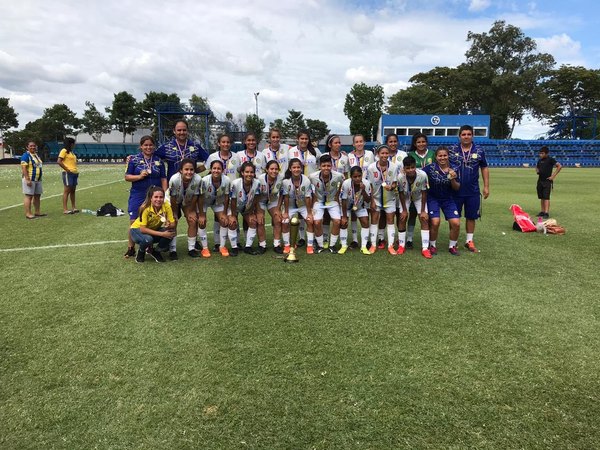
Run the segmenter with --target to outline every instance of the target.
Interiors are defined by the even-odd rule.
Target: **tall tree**
[[[344,112],[350,121],[350,132],[353,134],[363,134],[367,141],[371,140],[376,136],[379,119],[383,111],[384,101],[384,94],[383,87],[379,85],[369,86],[364,83],[357,83],[351,88],[350,92],[346,95],[344,107]]]
[[[11,128],[15,128],[18,127],[19,123],[17,119],[18,115],[15,111],[13,107],[9,105],[9,98],[0,98],[0,139],[4,133]]]
[[[86,105],[81,122],[82,126],[82,131],[91,135],[94,140],[99,143],[101,142],[102,135],[110,132],[111,128],[108,118],[96,108],[95,104],[87,100],[84,105]]]
[[[156,139],[161,139],[158,135],[158,123],[157,106],[160,104],[168,104],[173,105],[174,109],[181,109],[181,101],[179,97],[176,93],[166,94],[168,93],[151,91],[145,94],[145,98],[139,103],[139,125],[150,128],[152,136]],[[180,119],[183,116],[180,115],[176,116],[169,116],[169,123],[163,124],[163,127],[170,132],[173,127],[175,121]]]
[[[282,132],[283,138],[296,138],[299,131],[306,128],[306,122],[302,113],[299,111],[293,110],[288,110],[288,115],[283,124]]]
[[[42,123],[42,132],[44,140],[53,140],[62,141],[68,135],[75,135],[78,133],[81,126],[81,121],[77,118],[75,113],[65,104],[56,104],[51,107],[45,109],[41,119]]]
[[[136,131],[140,120],[139,117],[139,106],[134,96],[125,91],[114,94],[114,97],[112,107],[107,107],[106,111],[109,115],[109,121],[116,129],[123,133],[123,142],[125,142],[127,134],[130,134]]]
[[[306,118],[306,126],[310,133],[312,140],[319,142],[329,134],[330,130],[327,126],[326,122],[316,119],[310,119]]]
[[[259,142],[263,139],[265,125],[266,125],[264,120],[255,114],[250,114],[246,116],[245,123],[245,130],[252,133],[256,136],[257,142]]]
[[[286,136],[284,136],[282,131],[284,127],[284,123],[283,119],[279,118],[269,123],[269,129],[277,129],[280,131],[281,135],[282,138],[286,138]]]

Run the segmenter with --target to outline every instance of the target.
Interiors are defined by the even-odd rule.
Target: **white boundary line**
[[[77,189],[77,192],[85,190],[103,186],[116,183],[123,182],[125,181],[123,180],[114,180],[116,181],[112,181],[96,185],[89,186]],[[0,211],[2,211],[10,209],[17,207],[22,207],[24,203],[20,203],[18,204],[17,204],[0,208]],[[60,194],[56,194],[48,196],[42,197],[41,196],[41,200],[44,200],[59,197],[63,195],[61,192]]]

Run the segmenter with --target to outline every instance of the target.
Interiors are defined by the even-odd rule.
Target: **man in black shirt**
[[[561,169],[561,165],[554,158],[549,156],[549,151],[548,147],[544,146],[540,149],[539,155],[540,159],[537,161],[536,168],[536,173],[538,174],[537,189],[538,198],[541,200],[541,210],[538,216],[547,219],[549,216],[550,196],[553,186],[553,182]],[[554,167],[556,168],[553,174],[552,170]]]

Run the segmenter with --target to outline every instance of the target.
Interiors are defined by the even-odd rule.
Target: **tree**
[[[350,92],[346,95],[344,107],[344,112],[350,121],[350,132],[353,134],[363,134],[366,141],[370,141],[377,133],[378,122],[383,110],[384,102],[384,94],[383,87],[379,85],[369,86],[364,83],[357,83],[351,88]]]
[[[262,140],[264,133],[264,129],[266,125],[264,120],[255,114],[250,114],[246,116],[245,123],[245,129],[249,132],[253,133],[256,137],[258,143]]]
[[[125,91],[114,94],[114,97],[112,107],[107,107],[106,111],[109,115],[109,121],[116,129],[123,133],[123,141],[124,143],[127,135],[136,131],[139,123],[139,106],[136,100],[132,95]]]
[[[330,130],[327,126],[326,122],[316,119],[310,119],[306,118],[306,128],[309,130],[311,138],[315,141],[319,142],[329,134]]]
[[[82,131],[91,135],[94,140],[99,143],[101,142],[102,135],[110,132],[111,128],[110,123],[107,117],[99,111],[93,103],[89,101],[85,101],[86,110],[84,110],[83,117],[81,121],[82,127]]]
[[[283,132],[282,131],[284,127],[284,123],[283,119],[279,118],[280,119],[276,119],[272,122],[270,122],[269,127],[269,129],[277,129],[280,131],[282,139],[283,138],[287,137],[285,136],[283,136]]]
[[[139,125],[146,127],[151,129],[151,134],[155,139],[159,139],[158,132],[158,124],[157,105],[161,103],[166,104],[173,104],[175,109],[181,108],[181,101],[179,97],[176,93],[169,94],[162,92],[151,91],[151,92],[145,94],[145,98],[139,104]],[[182,115],[177,116],[169,116],[172,123],[167,123],[163,125],[166,129],[171,130],[176,120],[181,120]]]
[[[18,114],[15,112],[14,108],[9,105],[9,98],[0,98],[0,137],[2,137],[4,133],[11,128],[15,128],[18,127],[19,123],[17,119]]]
[[[550,122],[550,136],[556,138],[570,138],[597,139],[599,131],[597,121],[598,113],[600,109],[600,69],[589,69],[579,66],[574,67],[564,65],[553,71],[550,77],[542,83],[542,88],[552,106],[548,107],[548,113],[542,116]]]
[[[303,115],[300,111],[296,111],[292,109],[293,110],[288,110],[288,116],[283,123],[281,131],[284,138],[296,138],[299,131],[306,128],[306,123]]]
[[[46,141],[51,140],[62,141],[69,135],[75,135],[78,133],[81,126],[81,120],[77,118],[75,113],[70,108],[64,104],[55,104],[52,107],[45,109],[41,120],[41,129],[43,140]]]

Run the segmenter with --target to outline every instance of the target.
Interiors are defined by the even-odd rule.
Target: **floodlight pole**
[[[259,112],[258,105],[258,97],[260,93],[261,92],[257,92],[255,93],[254,94],[255,101],[256,107],[256,116],[258,117]]]

